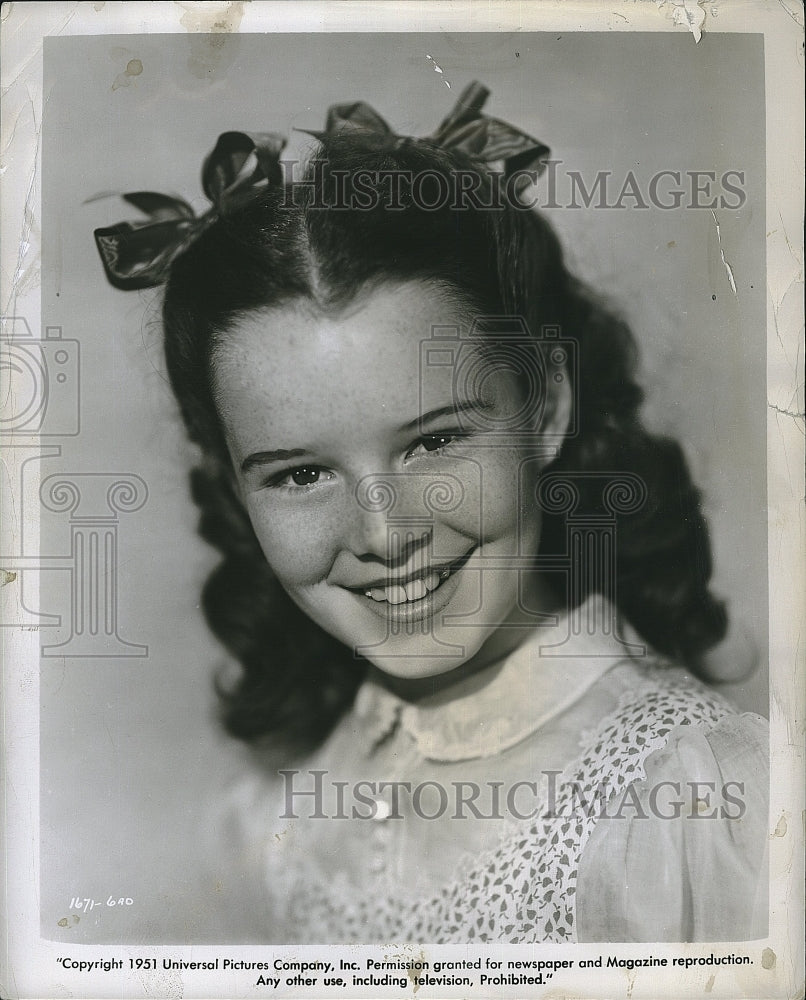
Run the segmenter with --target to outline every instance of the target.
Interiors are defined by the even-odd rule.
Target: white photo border
[[[2,230],[1,312],[24,317],[34,331],[41,328],[40,288],[41,148],[43,39],[53,35],[182,33],[190,11],[202,30],[273,31],[551,31],[676,32],[762,32],[765,40],[767,135],[767,289],[769,566],[772,765],[770,828],[770,927],[767,941],[752,942],[755,965],[736,969],[731,983],[716,980],[712,996],[795,998],[803,988],[803,972],[804,646],[800,634],[804,608],[804,558],[803,249],[803,89],[802,11],[793,3],[770,4],[761,0],[726,2],[548,2],[537,4],[426,2],[409,3],[255,3],[9,3],[2,8]],[[39,751],[38,642],[35,632],[14,631],[3,637],[4,790],[4,948],[0,956],[0,995],[7,997],[128,996],[257,997],[252,973],[211,975],[191,972],[151,981],[133,972],[82,974],[56,964],[66,946],[39,936]],[[586,997],[678,998],[703,994],[702,969],[695,975],[636,970],[618,979],[571,970],[562,980],[562,995]],[[204,961],[219,955],[252,958],[255,947],[149,946],[147,953]],[[619,946],[619,955],[708,955],[714,944]],[[362,957],[373,949],[313,947],[260,949],[273,955]],[[87,960],[144,955],[147,949],[126,946],[74,946],[70,952]],[[517,946],[440,949],[423,944],[422,955],[518,954]],[[3,547],[19,529],[6,506]],[[574,957],[593,956],[604,949],[597,945],[572,945]],[[472,996],[523,996],[519,991],[475,989]],[[3,457],[10,483],[16,482],[13,450]],[[557,995],[555,985],[535,988],[534,996]],[[275,995],[312,996],[303,989]],[[373,995],[342,990],[325,995]],[[457,996],[456,990],[418,995]]]

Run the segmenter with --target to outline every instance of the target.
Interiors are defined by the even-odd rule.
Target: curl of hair
[[[269,190],[260,199],[218,220],[173,266],[162,307],[168,372],[190,438],[201,445],[206,459],[192,473],[193,497],[201,512],[200,534],[224,556],[204,588],[203,605],[210,628],[243,668],[236,687],[220,691],[225,725],[234,736],[247,740],[274,737],[303,750],[319,744],[351,704],[367,665],[310,621],[287,596],[269,568],[233,484],[233,473],[216,410],[213,382],[214,355],[233,320],[246,311],[309,298],[325,308],[343,305],[372,283],[418,279],[450,287],[479,312],[522,316],[531,331],[554,325],[578,344],[577,435],[565,441],[552,471],[638,474],[647,486],[647,501],[639,511],[619,515],[615,599],[621,612],[652,647],[697,669],[699,657],[725,635],[726,613],[708,590],[711,560],[707,526],[680,447],[672,441],[649,434],[638,415],[643,393],[635,381],[636,347],[631,331],[566,270],[557,236],[541,215],[509,206],[493,209],[421,208],[405,178],[426,171],[451,179],[457,171],[474,169],[469,161],[424,142],[406,142],[393,149],[372,137],[327,136],[301,187]],[[564,519],[546,515],[539,549],[545,553],[565,551]],[[398,191],[403,208],[388,210],[384,171],[403,175]],[[579,512],[598,510],[602,485],[586,487],[583,476]],[[490,197],[497,178],[482,173],[478,198]],[[332,210],[326,206],[361,197],[362,210]],[[366,205],[368,180],[375,177],[375,203]],[[363,186],[354,187],[359,170]]]

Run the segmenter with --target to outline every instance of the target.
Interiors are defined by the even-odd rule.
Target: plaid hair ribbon
[[[123,199],[148,216],[143,220],[122,222],[93,232],[108,281],[116,288],[129,290],[160,286],[167,278],[171,263],[194,242],[220,215],[244,204],[271,185],[284,183],[279,158],[287,140],[277,133],[224,132],[202,166],[202,188],[213,206],[199,217],[188,203],[177,197],[146,191],[123,194]],[[500,120],[481,113],[490,91],[476,81],[465,87],[456,104],[434,133],[421,139],[398,136],[375,110],[363,101],[330,106],[324,131],[308,133],[319,139],[343,129],[355,129],[388,140],[391,147],[418,141],[461,152],[490,170],[502,170],[506,178],[521,170],[542,171],[549,148],[538,140]]]

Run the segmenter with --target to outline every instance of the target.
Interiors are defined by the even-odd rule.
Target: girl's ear
[[[555,444],[558,452],[571,427],[574,410],[574,390],[566,367],[549,366],[547,377],[546,402],[538,430],[539,437],[547,439],[547,443]]]
[[[219,483],[237,499],[245,507],[245,500],[241,483],[231,460],[216,453],[206,452],[201,452],[201,459],[199,464],[211,480]]]
[[[243,490],[241,480],[231,462],[226,465],[225,474],[230,484],[232,490],[239,502],[246,508],[245,496]]]

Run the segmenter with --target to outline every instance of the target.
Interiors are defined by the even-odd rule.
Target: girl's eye
[[[426,451],[433,452],[438,450],[448,445],[454,440],[454,435],[432,435],[421,438],[421,442]]]
[[[307,486],[318,482],[320,474],[320,470],[314,467],[302,467],[292,471],[288,476],[294,484],[298,486]]]
[[[269,481],[268,485],[277,488],[305,488],[317,485],[322,482],[333,478],[333,473],[324,468],[316,466],[305,466],[283,471]]]
[[[463,435],[459,433],[442,433],[442,434],[423,435],[408,452],[407,458],[411,458],[419,452],[424,452],[430,454],[436,454],[441,452],[462,439]]]

